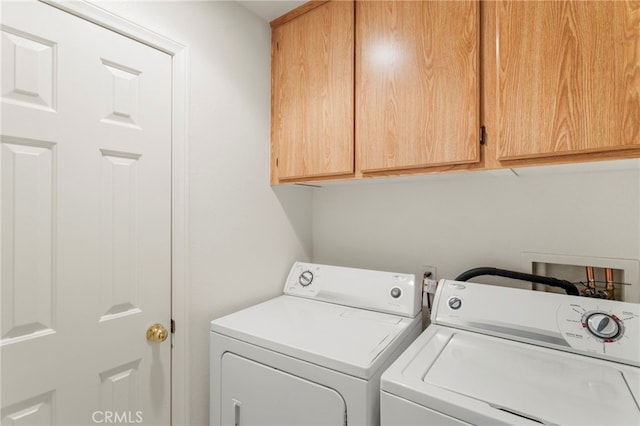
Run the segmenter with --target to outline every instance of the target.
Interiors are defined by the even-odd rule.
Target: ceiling
[[[269,22],[278,17],[302,4],[306,3],[309,0],[235,0],[239,3],[263,19]]]

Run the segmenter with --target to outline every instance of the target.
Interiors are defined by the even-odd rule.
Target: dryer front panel
[[[222,358],[221,367],[221,425],[306,426],[342,426],[346,424],[346,404],[341,395],[335,390],[273,368],[226,351]]]

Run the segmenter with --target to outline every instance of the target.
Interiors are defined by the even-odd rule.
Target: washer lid
[[[348,374],[368,380],[381,366],[385,359],[383,353],[395,349],[409,331],[411,325],[420,321],[419,316],[414,319],[284,295],[215,320],[211,322],[211,331]]]
[[[552,425],[636,425],[640,420],[638,398],[640,394],[640,369],[624,365],[493,337],[465,332],[455,332],[440,328],[422,335],[412,346],[411,358],[400,358],[382,377],[382,389],[474,424],[490,422],[496,424],[529,424],[540,423]],[[416,351],[415,344],[421,348]]]

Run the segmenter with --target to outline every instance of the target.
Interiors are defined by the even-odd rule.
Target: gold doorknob
[[[147,340],[153,342],[162,342],[166,340],[168,336],[168,332],[164,326],[160,323],[156,323],[148,328],[146,334]]]

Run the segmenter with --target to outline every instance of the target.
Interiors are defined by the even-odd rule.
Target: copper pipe
[[[613,300],[615,300],[615,294],[614,277],[614,273],[612,268],[605,268],[605,288],[607,295],[608,299]]]
[[[596,290],[595,275],[594,267],[590,266],[586,266],[587,287],[588,287],[587,291],[589,295],[594,295],[596,294]]]

